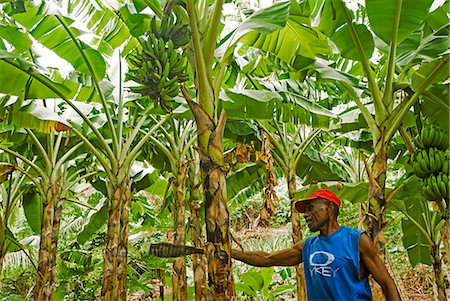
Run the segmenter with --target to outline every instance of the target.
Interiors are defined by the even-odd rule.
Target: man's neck
[[[323,226],[320,230],[320,235],[326,237],[332,234],[337,231],[340,227],[340,225],[334,220],[331,221]]]

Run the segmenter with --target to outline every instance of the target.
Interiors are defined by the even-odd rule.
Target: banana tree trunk
[[[206,176],[204,183],[206,228],[208,244],[206,250],[208,264],[209,286],[211,292],[213,296],[213,300],[219,301],[232,300],[236,300],[230,254],[231,248],[229,229],[229,215],[226,203],[226,181],[225,177],[226,171],[219,166],[210,164],[210,162],[201,161],[201,167]]]
[[[364,217],[364,225],[369,237],[373,240],[377,254],[384,263],[385,259],[385,246],[384,229],[387,225],[386,220],[386,214],[385,183],[386,177],[387,155],[387,143],[383,143],[383,145],[378,153],[375,154],[372,166],[369,172],[369,188],[368,199],[369,201],[366,213]]]
[[[208,291],[206,269],[206,259],[204,255],[193,254],[192,257],[193,271],[194,276],[195,298],[196,301],[207,301]],[[202,234],[200,220],[200,215],[199,211],[200,207],[199,200],[199,187],[196,183],[192,183],[191,188],[190,212],[191,214],[191,233],[192,241],[194,246],[199,248],[203,247]]]
[[[59,198],[55,200],[55,205],[53,223],[52,232],[53,232],[51,248],[52,255],[51,253],[52,264],[55,268],[56,266],[56,261],[58,250],[58,243],[60,228],[61,220],[63,205],[63,199]],[[51,279],[51,283],[56,283],[57,277],[56,272],[56,268],[52,269]]]
[[[203,187],[205,202],[205,210],[206,230],[207,238],[206,255],[208,263],[208,275],[210,292],[214,301],[236,300],[232,267],[231,260],[231,246],[229,226],[229,214],[227,206],[226,189],[226,175],[227,171],[223,166],[223,134],[226,119],[224,110],[216,124],[200,105],[186,98],[193,114],[196,120],[198,136],[200,159],[200,165],[203,182]]]
[[[441,235],[443,243],[444,243],[445,255],[443,258],[443,259],[447,266],[450,266],[450,217],[447,213],[447,216],[445,220],[445,222],[441,230]]]
[[[0,290],[2,290],[3,280],[3,264],[6,253],[7,252],[1,252],[0,255]],[[0,245],[1,250],[3,250],[3,245],[1,242]]]
[[[444,224],[440,230],[442,239],[444,246],[444,250],[445,250],[442,257],[443,262],[447,265],[450,265],[450,214],[449,210],[450,206],[450,203],[448,198],[444,198],[446,199],[443,201],[436,201],[437,204],[440,212],[441,212],[443,220],[444,220]]]
[[[368,205],[365,213],[363,217],[363,226],[374,244],[375,248],[377,254],[383,262],[386,262],[385,245],[384,230],[387,224],[386,221],[386,213],[385,184],[386,178],[387,156],[388,143],[381,138],[380,139],[382,140],[380,150],[374,154],[374,159],[371,168],[366,165],[369,181]],[[372,279],[371,282],[373,297],[374,300],[385,300],[381,287]]]
[[[439,244],[434,244],[431,249],[431,253],[433,269],[435,277],[435,281],[437,288],[437,300],[440,301],[444,301],[448,300],[446,294],[446,290],[445,279],[443,270],[442,266],[442,262],[439,250]]]
[[[288,190],[289,198],[291,201],[291,208],[292,230],[292,235],[293,243],[295,244],[299,242],[303,239],[303,230],[301,224],[300,217],[299,213],[295,210],[294,201],[293,201],[296,189],[296,178],[295,172],[289,170],[288,179]],[[306,301],[306,287],[304,271],[302,263],[299,265],[295,266],[296,273],[297,295],[297,300],[302,301]]]
[[[55,283],[52,276],[55,270],[52,247],[53,237],[53,224],[55,209],[55,202],[57,198],[57,191],[58,183],[54,182],[47,190],[47,194],[43,199],[43,211],[41,229],[39,255],[38,268],[36,278],[36,282],[33,300],[38,301],[50,301],[54,299],[54,291]]]
[[[276,209],[274,203],[279,200],[277,194],[276,196],[275,188],[277,184],[277,181],[274,169],[274,160],[271,151],[270,142],[267,134],[263,133],[263,141],[262,150],[264,154],[264,157],[266,172],[264,192],[264,200],[262,208],[260,211],[261,220],[267,223],[275,213]]]
[[[174,212],[175,244],[181,245],[185,245],[186,234],[185,219],[186,176],[188,169],[188,162],[185,162],[179,165],[175,185],[175,200],[173,212]],[[172,282],[173,284],[173,301],[188,301],[187,288],[186,265],[186,256],[176,258],[173,264]]]
[[[6,255],[5,245],[6,239],[6,225],[5,225],[3,217],[0,214],[0,289],[2,289],[2,282],[3,276],[2,278],[3,272],[3,265],[4,259]]]
[[[116,183],[112,184],[110,191],[110,200],[108,220],[107,243],[103,257],[104,261],[101,297],[101,301],[113,301],[117,300],[126,301],[127,256],[128,244],[128,222],[131,197],[132,199],[131,182],[129,177],[125,176],[123,180]],[[124,174],[129,174],[125,172]]]

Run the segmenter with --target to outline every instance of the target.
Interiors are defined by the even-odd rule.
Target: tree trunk
[[[122,181],[112,184],[110,197],[110,201],[108,219],[107,244],[103,255],[104,261],[101,297],[101,301],[115,301],[117,300],[126,301],[127,256],[128,236],[128,221],[130,202],[132,197],[131,186],[131,180],[126,176]]]
[[[229,231],[229,215],[226,203],[226,181],[225,177],[226,171],[219,166],[215,166],[210,169],[208,165],[202,162],[202,168],[205,172],[206,176],[204,183],[205,199],[205,210],[206,224],[207,240],[210,244],[207,247],[208,270],[210,291],[212,292],[215,301],[235,300],[234,282],[233,277],[230,252],[231,252],[231,247]]]
[[[442,267],[442,262],[441,257],[439,253],[439,245],[432,245],[431,252],[432,264],[433,266],[435,282],[437,287],[437,300],[440,301],[444,301],[448,300],[446,294],[446,288],[444,274]]]
[[[449,266],[450,264],[450,210],[450,203],[448,198],[444,198],[446,199],[443,201],[435,201],[438,206],[439,210],[442,215],[442,219],[444,220],[444,224],[441,229],[440,231],[442,239],[444,246],[444,250],[442,254],[442,259],[445,264]]]
[[[55,209],[55,202],[57,191],[57,184],[55,181],[49,188],[46,195],[43,200],[43,211],[41,229],[39,254],[39,258],[34,295],[34,301],[50,301],[54,299],[54,288],[55,284],[52,276],[55,268],[52,249],[53,235],[53,225]]]
[[[266,172],[264,190],[264,200],[262,208],[260,211],[261,220],[267,223],[270,219],[275,213],[276,209],[275,208],[274,202],[277,202],[279,200],[277,194],[276,196],[275,188],[278,183],[277,182],[276,175],[274,169],[274,160],[272,156],[269,138],[268,139],[267,134],[262,131],[263,136],[262,151],[264,155],[264,159]]]
[[[294,204],[295,204],[293,199],[295,194],[296,188],[296,180],[294,171],[289,171],[288,178],[288,188],[289,198],[291,201],[291,205],[292,233],[293,243],[295,244],[299,242],[303,239],[303,230],[301,224],[300,218],[300,214],[296,210]],[[303,264],[295,266],[296,273],[297,295],[297,300],[302,301],[306,301],[306,287],[304,271]]]
[[[60,195],[60,197],[55,200],[55,205],[53,223],[51,251],[52,267],[56,267],[56,261],[57,256],[58,252],[58,243],[60,228],[63,205],[63,201]],[[51,283],[56,283],[57,277],[56,272],[56,268],[54,268],[52,270],[51,279]]]
[[[385,188],[388,145],[386,141],[381,141],[382,145],[379,152],[375,153],[373,163],[371,169],[367,171],[369,180],[368,206],[367,211],[363,217],[363,223],[364,227],[374,244],[377,254],[383,262],[386,262],[384,230],[387,224],[386,219],[386,210]],[[371,281],[373,292],[373,300],[385,300],[381,287],[372,280]]]
[[[173,211],[174,217],[175,239],[174,243],[180,245],[185,245],[186,235],[185,219],[186,187],[186,174],[188,170],[188,162],[184,162],[179,165],[175,184],[175,199]],[[172,281],[173,285],[173,301],[188,301],[187,288],[186,265],[186,256],[175,258],[173,265]]]
[[[196,120],[197,128],[200,159],[200,166],[203,179],[203,188],[205,200],[205,211],[206,229],[208,245],[205,249],[208,262],[208,274],[210,291],[214,301],[236,300],[231,259],[231,246],[229,226],[229,214],[227,206],[226,189],[226,175],[227,171],[223,166],[223,134],[226,119],[224,110],[216,124],[200,105],[186,98],[190,108]]]
[[[207,301],[208,291],[206,269],[206,257],[202,255],[194,254],[192,256],[193,271],[195,291],[195,301]],[[200,248],[203,247],[202,234],[202,228],[200,222],[200,215],[199,211],[200,207],[199,200],[199,186],[194,181],[191,186],[191,198],[190,202],[191,220],[191,233],[193,245]]]
[[[6,230],[6,226],[3,218],[0,214],[0,289],[2,289],[2,285],[3,265],[4,259],[6,255]]]
[[[447,213],[447,217],[445,218],[445,222],[442,228],[441,229],[441,234],[442,240],[444,244],[444,250],[445,250],[444,254],[443,259],[446,264],[446,265],[450,266],[450,217]]]

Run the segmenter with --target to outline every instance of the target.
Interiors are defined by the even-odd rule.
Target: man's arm
[[[359,242],[359,248],[362,260],[369,273],[371,273],[380,286],[381,286],[384,293],[387,301],[396,301],[401,299],[396,286],[385,265],[377,255],[373,244],[369,237],[365,234],[361,234]]]
[[[302,262],[302,256],[303,242],[301,242],[288,249],[281,250],[274,253],[268,253],[261,251],[243,251],[232,249],[231,254],[232,258],[241,261],[250,265],[262,267],[277,266],[293,266],[298,264]]]

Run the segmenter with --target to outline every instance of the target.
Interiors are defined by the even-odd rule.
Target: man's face
[[[307,225],[311,232],[315,232],[320,230],[330,219],[331,206],[328,201],[321,199],[317,199],[310,201],[306,204],[305,209],[304,215]]]

